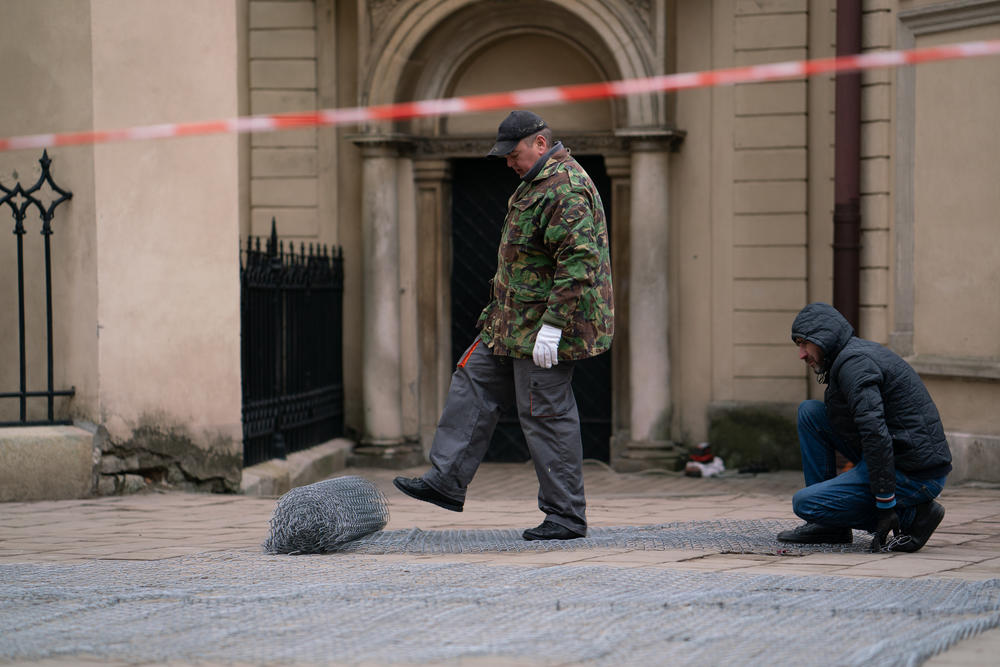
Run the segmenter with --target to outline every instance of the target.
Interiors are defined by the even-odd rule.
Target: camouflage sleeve
[[[563,329],[569,324],[572,319],[584,288],[594,284],[595,276],[601,265],[601,258],[591,200],[583,193],[571,191],[560,198],[549,220],[544,233],[544,242],[555,263],[553,285],[542,322]]]

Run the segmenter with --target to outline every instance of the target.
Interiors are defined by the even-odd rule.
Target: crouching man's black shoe
[[[544,520],[542,524],[534,528],[525,530],[522,535],[524,539],[529,541],[536,540],[566,540],[580,538],[585,536],[548,520]]]
[[[394,486],[405,494],[413,498],[434,504],[451,511],[459,512],[463,511],[464,502],[457,501],[447,497],[435,490],[421,478],[412,478],[396,477],[393,481]]]
[[[890,542],[890,551],[905,552],[915,552],[922,548],[944,518],[945,512],[944,507],[935,501],[931,501],[917,505],[915,517],[905,534]]]
[[[810,522],[796,528],[778,533],[777,540],[781,542],[804,544],[843,544],[852,543],[853,535],[851,528],[839,528],[821,525]]]

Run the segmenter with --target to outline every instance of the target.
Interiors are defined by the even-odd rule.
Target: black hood
[[[793,342],[801,339],[814,343],[823,351],[824,359],[824,369],[828,371],[837,355],[855,334],[853,328],[843,315],[833,307],[826,303],[816,302],[808,305],[800,311],[793,322],[791,335]]]

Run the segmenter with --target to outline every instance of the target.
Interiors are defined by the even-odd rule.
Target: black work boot
[[[796,528],[780,532],[777,536],[777,540],[781,542],[804,544],[847,544],[852,542],[853,538],[852,529],[826,526],[810,522]]]
[[[564,540],[580,538],[585,536],[548,520],[544,520],[542,524],[534,528],[525,530],[522,535],[523,539],[530,541],[537,540]]]
[[[945,510],[943,506],[935,501],[931,501],[917,505],[915,516],[907,531],[890,545],[890,551],[907,552],[915,552],[922,548],[944,518]]]
[[[430,486],[421,478],[407,478],[399,476],[393,480],[394,486],[405,494],[413,498],[434,504],[451,511],[463,512],[464,502],[448,498]]]

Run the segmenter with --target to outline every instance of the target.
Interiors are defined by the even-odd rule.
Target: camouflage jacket
[[[531,181],[521,183],[510,198],[498,253],[498,267],[492,282],[492,300],[480,315],[481,338],[497,354],[520,358],[531,358],[537,332],[543,323],[562,329],[559,351],[559,359],[582,359],[602,353],[611,346],[614,328],[613,296],[608,237],[603,205],[596,187],[581,166],[563,149],[554,153]]]

